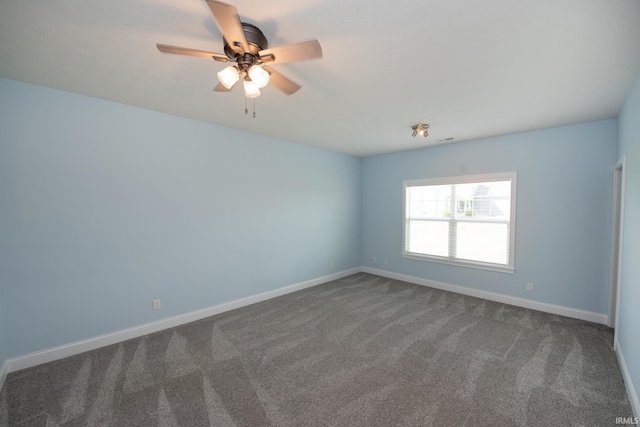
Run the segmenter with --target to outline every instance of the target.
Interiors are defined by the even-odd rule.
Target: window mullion
[[[449,223],[449,257],[455,258],[457,254],[457,207],[456,184],[451,185],[451,200],[450,207],[451,217],[450,215],[451,220]]]

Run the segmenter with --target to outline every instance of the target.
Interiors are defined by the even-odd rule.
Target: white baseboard
[[[623,378],[631,406],[635,417],[640,417],[640,404],[639,399],[627,368],[626,362],[624,358],[624,355],[621,349],[620,343],[616,341],[615,344],[617,358],[620,366]]]
[[[362,271],[361,266],[281,288],[199,310],[130,328],[52,348],[9,359],[3,364],[1,372],[6,376],[7,373],[24,369],[64,358],[102,347],[145,335],[198,320],[235,309],[253,304],[348,276]]]
[[[0,368],[0,390],[2,390],[4,384],[7,376],[8,374],[8,370],[7,363],[5,362],[3,362],[1,367]]]
[[[363,267],[362,271],[367,273],[429,287],[493,301],[549,313],[588,321],[601,324],[607,324],[608,316],[604,314],[581,310],[529,300],[486,291],[479,290],[430,280],[368,267]]]
[[[360,272],[364,272],[407,282],[517,306],[603,324],[607,323],[607,316],[603,314],[573,309],[464,287],[367,267],[358,267],[346,270],[307,281],[225,303],[146,324],[75,342],[16,357],[6,360],[0,369],[0,386],[8,373],[50,362],[113,344],[198,320],[228,311],[253,304],[351,275]]]

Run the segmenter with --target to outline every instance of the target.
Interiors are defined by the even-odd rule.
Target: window
[[[516,192],[516,172],[404,181],[404,200],[403,253],[404,257],[485,269],[509,272],[514,272],[515,210]]]

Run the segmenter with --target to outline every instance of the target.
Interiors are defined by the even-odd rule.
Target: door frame
[[[610,286],[609,299],[608,326],[614,328],[614,349],[615,351],[618,340],[619,305],[620,297],[619,287],[620,283],[620,275],[622,268],[622,262],[624,219],[625,183],[626,159],[624,154],[614,167],[613,198],[611,250]]]

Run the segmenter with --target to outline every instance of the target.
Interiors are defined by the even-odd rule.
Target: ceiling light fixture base
[[[412,136],[415,137],[419,135],[425,137],[429,136],[428,135],[429,124],[424,124],[420,123],[422,124],[417,124],[412,126],[413,133]]]

